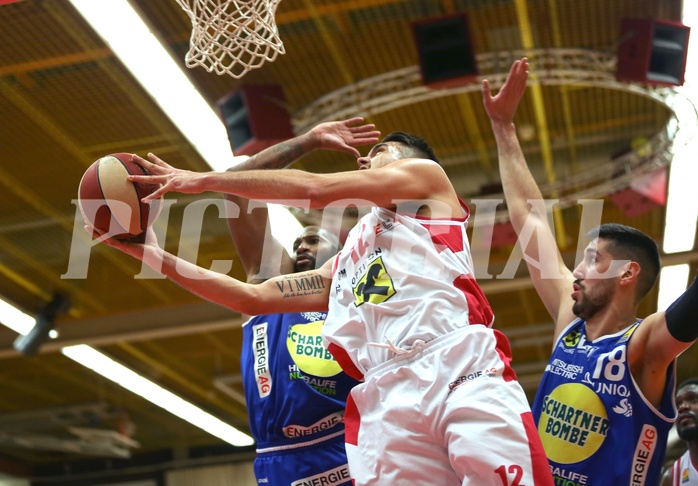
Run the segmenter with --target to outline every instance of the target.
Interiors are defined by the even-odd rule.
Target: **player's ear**
[[[631,261],[625,262],[625,267],[622,272],[620,281],[621,285],[627,285],[637,281],[639,277],[641,270],[640,266],[637,262]]]

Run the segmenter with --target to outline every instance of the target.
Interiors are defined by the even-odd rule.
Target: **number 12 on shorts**
[[[523,475],[523,468],[519,465],[512,464],[508,466],[502,465],[498,467],[495,471],[500,477],[503,486],[525,486],[520,483]],[[510,476],[512,479],[511,483],[509,480]]]

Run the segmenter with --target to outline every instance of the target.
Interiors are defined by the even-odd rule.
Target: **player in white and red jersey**
[[[345,431],[350,472],[355,484],[419,484],[497,486],[547,486],[553,483],[527,400],[510,365],[510,348],[504,336],[491,328],[493,317],[490,307],[474,279],[465,230],[468,213],[430,147],[420,138],[397,131],[372,148],[367,156],[357,158],[360,171],[317,174],[295,170],[198,173],[176,169],[151,154],[148,160],[134,156],[149,171],[147,176],[130,177],[131,181],[162,184],[146,201],[172,191],[192,194],[211,191],[234,194],[250,199],[316,208],[345,204],[374,207],[352,231],[341,254],[320,269],[273,278],[254,286],[188,263],[160,248],[151,229],[143,246],[108,239],[107,243],[147,263],[191,292],[243,313],[329,311],[323,333],[345,371],[364,380],[353,389],[347,402]]]
[[[347,402],[346,425],[346,444],[352,478],[359,484],[498,484],[551,484],[535,432],[529,406],[509,364],[511,358],[506,338],[490,328],[494,318],[490,306],[474,278],[470,250],[465,231],[469,210],[463,203],[460,213],[451,218],[428,218],[415,215],[408,205],[395,211],[374,207],[351,232],[334,265],[329,312],[322,332],[330,348],[347,373],[364,382],[354,387]],[[399,140],[409,136],[395,133],[383,140]]]
[[[346,349],[345,367],[354,368],[353,374],[359,379],[370,369],[385,362],[395,355],[394,347],[402,349],[409,348],[416,341],[428,342],[470,323],[490,326],[494,318],[488,302],[475,281],[465,226],[470,211],[463,203],[462,216],[451,219],[418,218],[402,212],[376,208],[363,218],[348,237],[346,250],[337,258],[333,272],[333,298],[330,302],[330,317],[326,322],[323,333],[333,345],[334,354],[343,354],[338,348]]]
[[[661,486],[698,486],[698,480],[698,437],[698,379],[692,378],[683,382],[678,386],[675,399],[678,415],[676,422],[676,429],[679,437],[685,441],[687,446],[687,451],[665,470],[662,480]]]
[[[698,485],[698,471],[691,458],[690,451],[687,450],[683,455],[676,460],[666,472],[662,480],[661,486],[693,486]]]

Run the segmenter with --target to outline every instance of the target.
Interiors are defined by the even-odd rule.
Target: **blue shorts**
[[[320,484],[330,486],[350,486],[352,483],[350,478],[344,441],[345,437],[343,432],[332,437],[307,446],[269,452],[258,452],[254,462],[254,470],[258,485],[289,486],[297,486],[311,484]]]

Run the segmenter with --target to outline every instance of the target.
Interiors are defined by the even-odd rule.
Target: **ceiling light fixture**
[[[0,297],[0,323],[21,335],[26,335],[31,331],[35,324],[35,319]]]
[[[217,171],[223,171],[236,164],[224,125],[218,116],[189,80],[186,75],[127,0],[69,0],[73,5],[141,84],[213,169]],[[124,30],[123,25],[128,25],[128,31]]]
[[[61,350],[62,354],[135,393],[160,407],[234,446],[248,446],[254,443],[251,437],[181,398],[124,366],[97,350],[87,345],[66,346]]]
[[[253,438],[195,406],[140,375],[113,360],[99,351],[87,345],[76,345],[63,348],[61,352],[67,357],[100,374],[129,390],[139,395],[169,412],[221,439],[235,446],[247,446],[253,444]],[[30,334],[37,320],[6,301],[0,298],[0,323],[24,336]]]

